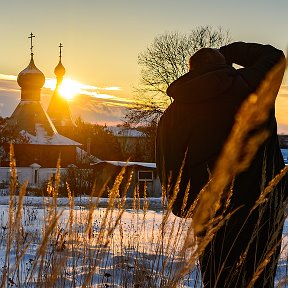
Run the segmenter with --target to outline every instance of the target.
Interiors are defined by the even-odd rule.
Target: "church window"
[[[36,170],[34,172],[34,184],[37,184],[38,183],[38,179],[39,173],[38,172],[40,171]]]

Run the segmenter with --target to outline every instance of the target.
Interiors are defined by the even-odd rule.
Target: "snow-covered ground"
[[[184,221],[170,214],[164,233],[161,227],[163,220],[163,214],[160,198],[149,198],[149,206],[146,211],[132,209],[133,199],[127,199],[128,206],[123,215],[119,215],[119,210],[112,211],[107,218],[105,234],[99,243],[99,236],[103,225],[101,221],[105,218],[107,199],[101,198],[98,207],[93,212],[89,240],[85,239],[87,223],[89,223],[91,199],[87,197],[74,198],[75,204],[72,213],[69,204],[69,198],[58,198],[57,203],[57,212],[62,214],[55,228],[57,232],[53,242],[49,242],[46,248],[45,265],[47,271],[54,268],[48,262],[61,264],[61,279],[56,281],[55,287],[82,287],[89,274],[93,274],[87,287],[149,287],[149,281],[158,287],[162,286],[161,282],[172,278],[178,267],[182,267],[183,262],[175,252],[180,249],[183,239],[178,235],[185,235],[189,226],[189,221]],[[39,268],[33,266],[39,252],[39,247],[43,240],[44,231],[49,226],[49,204],[53,199],[38,197],[25,197],[24,201],[22,222],[23,228],[23,238],[29,244],[19,265],[18,273],[12,273],[9,282],[10,287],[27,287],[35,287],[37,280],[35,276]],[[1,196],[0,201],[0,267],[4,267],[5,259],[9,197]],[[282,246],[284,247],[278,264],[277,283],[287,275],[287,268],[288,250],[286,246],[288,242],[288,221],[286,220],[284,229]],[[183,279],[178,287],[200,287],[201,283],[199,271],[196,265]],[[12,270],[17,257],[17,243],[13,243],[10,254],[10,265]],[[69,223],[73,232],[72,238],[68,237]],[[119,216],[122,216],[115,230],[113,226]],[[35,268],[35,272],[31,277],[31,272]],[[278,287],[286,287],[284,283]],[[47,277],[43,271],[43,278]],[[140,206],[144,204],[142,199]],[[166,267],[163,271],[161,267]]]

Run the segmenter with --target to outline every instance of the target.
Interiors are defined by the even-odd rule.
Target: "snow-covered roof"
[[[51,135],[48,135],[44,128],[43,128],[41,124],[36,124],[35,127],[36,135],[32,135],[26,131],[24,130],[20,131],[21,134],[29,139],[29,144],[46,145],[54,145],[73,146],[77,146],[81,145],[81,144],[73,140],[62,135],[61,135],[57,132]]]
[[[89,158],[90,161],[95,163],[96,164],[102,161],[103,160],[101,160],[98,158],[90,154],[89,154],[84,150],[78,147],[76,147],[76,151],[77,155],[80,159],[87,158],[85,157]]]
[[[113,135],[119,137],[134,137],[138,138],[145,137],[145,135],[144,133],[140,131],[135,128],[127,128],[119,126],[110,126],[106,129],[111,132],[112,132]]]
[[[156,169],[156,163],[148,162],[134,162],[116,161],[105,161],[100,160],[100,162],[91,164],[92,165],[97,165],[99,163],[107,163],[112,165],[121,167],[130,166],[141,166],[147,168]]]
[[[29,144],[48,145],[60,145],[77,146],[81,145],[81,144],[59,134],[56,129],[48,115],[44,110],[40,102],[41,101],[29,101],[21,100],[21,101],[16,108],[11,117],[8,121],[8,125],[15,125],[19,131],[22,135],[28,138]]]

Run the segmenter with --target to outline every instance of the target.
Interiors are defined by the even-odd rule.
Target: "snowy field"
[[[87,281],[89,287],[152,287],[149,282],[158,287],[163,287],[165,282],[169,280],[183,263],[183,259],[177,256],[177,252],[181,247],[183,240],[179,235],[185,235],[189,226],[189,221],[183,221],[170,214],[164,233],[161,227],[164,215],[161,206],[161,198],[151,198],[148,203],[136,203],[138,208],[143,205],[149,205],[147,210],[137,209],[132,209],[133,199],[127,199],[128,207],[121,216],[117,209],[106,216],[107,199],[100,199],[98,208],[94,210],[92,216],[90,206],[91,202],[89,197],[74,198],[75,202],[72,211],[68,198],[57,198],[57,213],[62,213],[55,227],[55,233],[47,243],[41,274],[42,279],[47,278],[50,272],[56,270],[61,277],[52,281],[51,287],[80,287]],[[37,197],[25,197],[22,211],[21,244],[15,238],[12,242],[8,259],[9,267],[4,268],[13,271],[19,252],[19,247],[24,247],[25,253],[19,262],[17,271],[13,272],[9,278],[8,287],[39,287],[39,264],[41,259],[39,250],[44,236],[50,225],[51,207],[49,203],[52,199]],[[7,247],[8,225],[9,218],[8,211],[9,197],[1,196],[0,201],[0,267],[5,267],[5,255]],[[287,274],[288,267],[287,262],[288,222],[286,219],[284,231],[282,247],[284,247],[278,265],[276,284],[280,287],[286,287],[281,281]],[[197,265],[184,277],[178,287],[201,287],[201,281]],[[107,223],[103,226],[102,220],[107,216]],[[87,233],[87,225],[91,221],[91,228]],[[113,228],[116,220],[118,227]],[[15,213],[17,213],[17,205],[15,205]],[[103,238],[98,236],[103,232]],[[108,231],[102,232],[103,227]]]

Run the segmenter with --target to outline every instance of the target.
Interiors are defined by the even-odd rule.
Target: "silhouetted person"
[[[167,94],[174,99],[160,120],[157,133],[156,154],[157,167],[162,185],[167,186],[172,185],[166,196],[171,198],[182,163],[185,158],[179,191],[172,210],[175,215],[185,218],[185,212],[191,205],[204,185],[208,182],[209,176],[233,126],[235,115],[242,103],[251,93],[255,92],[260,83],[274,66],[281,62],[278,91],[285,69],[283,52],[269,45],[263,45],[252,43],[235,42],[219,49],[204,48],[195,53],[190,59],[190,71],[172,83],[167,90]],[[257,268],[271,250],[272,255],[254,287],[273,287],[273,283],[279,254],[284,217],[284,203],[287,193],[284,180],[278,185],[270,195],[266,205],[259,207],[248,217],[250,211],[263,189],[274,176],[278,174],[284,166],[284,161],[279,147],[274,109],[272,106],[269,119],[254,131],[256,133],[263,130],[269,131],[269,136],[259,148],[257,153],[248,169],[236,176],[229,211],[237,211],[216,234],[205,250],[200,260],[202,276],[205,287],[246,287],[252,278]],[[181,211],[185,190],[190,180],[190,186],[187,209]],[[238,64],[244,68],[236,69],[232,67],[232,63]],[[240,262],[240,257],[246,249],[247,254]]]

